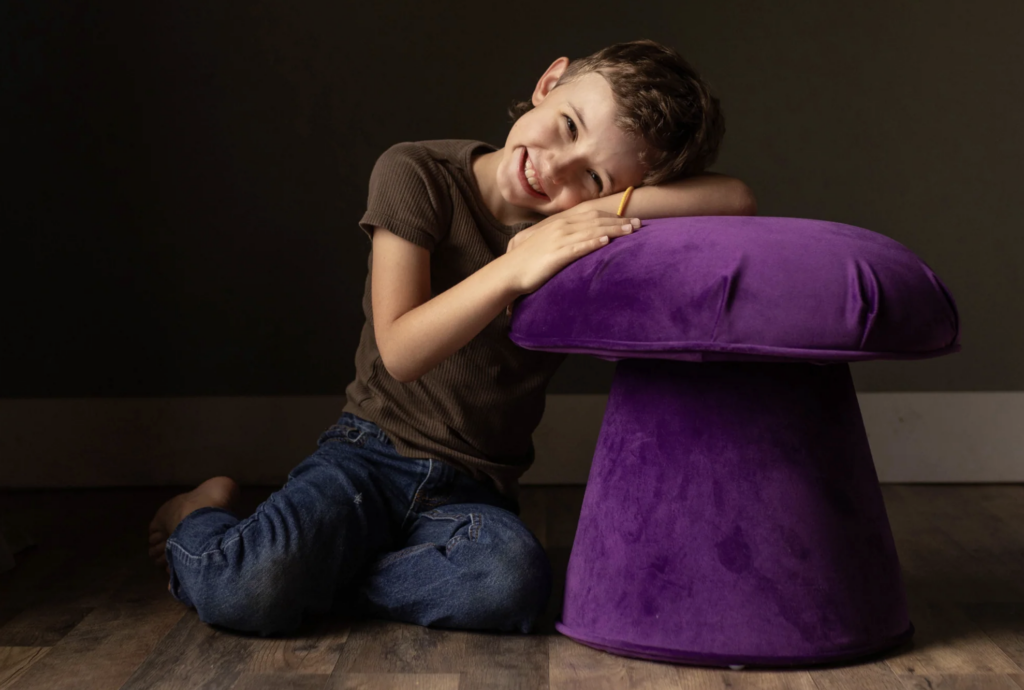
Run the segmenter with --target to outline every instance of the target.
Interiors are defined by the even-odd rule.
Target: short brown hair
[[[616,123],[626,134],[642,139],[648,147],[641,160],[647,169],[642,184],[654,185],[701,173],[715,162],[725,131],[725,120],[718,100],[693,68],[677,51],[650,40],[639,40],[609,46],[587,57],[571,61],[554,88],[591,72],[598,72],[609,82],[619,108]],[[508,110],[513,122],[534,107],[530,101],[515,101]]]

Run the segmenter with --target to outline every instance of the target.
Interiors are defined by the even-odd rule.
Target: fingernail
[[[622,230],[628,233],[633,231],[633,226],[628,224],[622,226]]]
[[[638,218],[632,218],[631,221],[632,225],[637,228],[641,226],[641,220]]]

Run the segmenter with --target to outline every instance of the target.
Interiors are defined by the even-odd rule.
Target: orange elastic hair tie
[[[617,216],[622,217],[627,204],[630,197],[634,189],[634,186],[630,186],[624,191],[623,196],[617,211]]]

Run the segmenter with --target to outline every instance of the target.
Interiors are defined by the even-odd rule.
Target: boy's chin
[[[510,200],[506,197],[506,202],[511,206],[516,208],[524,216],[532,216],[532,220],[538,220],[553,214],[555,212],[542,208],[543,204],[537,204],[531,203],[525,206],[520,199]]]

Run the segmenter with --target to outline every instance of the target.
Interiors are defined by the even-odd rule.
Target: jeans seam
[[[461,535],[457,535],[449,540],[446,545],[446,556],[450,556],[451,552],[454,548],[456,544],[467,539]]]
[[[205,551],[197,555],[191,553],[178,543],[169,539],[166,545],[176,547],[177,550],[192,560],[201,560],[205,556],[220,552],[222,553],[224,548],[240,540],[244,533],[248,528],[259,520],[260,515],[265,509],[265,503],[261,503],[246,524],[242,528],[238,530],[237,534],[228,540],[222,540],[220,544],[217,548]],[[273,497],[273,494],[266,500],[270,501]]]
[[[167,548],[173,547],[183,555],[186,559],[194,561],[202,560],[204,556],[210,553],[214,553],[214,551],[209,551],[196,555],[192,554],[182,546],[173,540],[168,540],[166,544]]]
[[[475,541],[478,539],[480,531],[482,527],[483,519],[483,513],[470,513],[469,515],[471,522],[468,532],[470,540]]]
[[[428,457],[428,469],[426,475],[417,488],[411,503],[403,520],[403,526],[418,503],[420,493],[430,477],[433,470],[433,460]]]

